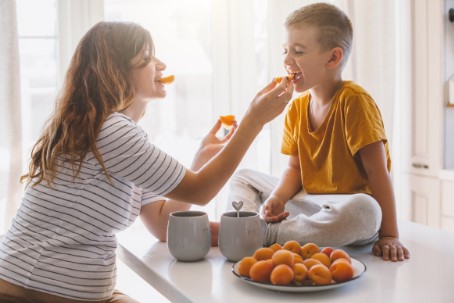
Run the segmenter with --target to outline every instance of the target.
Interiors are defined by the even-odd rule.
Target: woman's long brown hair
[[[131,69],[137,67],[131,66],[131,59],[140,53],[146,47],[150,48],[150,56],[144,59],[147,64],[155,50],[149,32],[139,25],[132,23],[108,22],[100,22],[91,28],[80,41],[70,63],[61,92],[57,99],[57,103],[53,114],[39,139],[32,149],[29,172],[21,177],[21,181],[33,182],[35,186],[44,180],[50,185],[56,174],[57,158],[61,156],[72,165],[75,177],[79,174],[82,162],[88,152],[92,151],[102,167],[105,174],[109,176],[96,145],[97,137],[104,122],[109,114],[126,108],[132,103],[134,96],[134,88],[129,76]],[[140,67],[146,65],[143,61]]]

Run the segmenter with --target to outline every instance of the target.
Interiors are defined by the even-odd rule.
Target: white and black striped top
[[[115,251],[117,244],[115,234],[131,225],[140,213],[141,205],[163,199],[162,196],[174,189],[182,179],[186,171],[182,165],[150,143],[145,132],[130,119],[122,114],[114,113],[107,118],[98,137],[97,145],[105,165],[111,177],[110,183],[91,151],[83,162],[80,174],[74,179],[72,167],[61,158],[58,164],[58,171],[53,183],[50,187],[44,182],[37,186],[27,186],[22,203],[10,228],[0,244],[0,278],[24,287],[72,299],[87,300],[101,300],[111,296],[116,280]]]

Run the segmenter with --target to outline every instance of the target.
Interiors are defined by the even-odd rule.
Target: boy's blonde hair
[[[318,41],[323,51],[329,50],[338,47],[342,48],[344,55],[342,62],[343,67],[346,63],[351,51],[353,35],[353,30],[351,21],[345,13],[335,6],[327,3],[316,3],[300,8],[289,15],[285,23],[287,27],[299,25],[304,25],[313,26],[319,30],[319,37]]]

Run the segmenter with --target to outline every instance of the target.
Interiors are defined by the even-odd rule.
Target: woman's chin
[[[167,96],[167,92],[165,90],[161,90],[157,92],[155,92],[155,94],[150,99],[156,100],[159,99],[163,99]]]

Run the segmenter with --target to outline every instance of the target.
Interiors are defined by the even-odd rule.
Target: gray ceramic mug
[[[258,214],[254,212],[240,211],[238,217],[236,211],[224,213],[221,217],[219,231],[219,238],[218,242],[221,253],[230,261],[235,262],[240,260],[244,257],[253,255],[254,251],[263,246],[263,236],[262,225]]]
[[[200,211],[182,211],[178,212],[170,213],[167,231],[167,242],[168,248],[172,256],[179,261],[183,261],[188,262],[201,260],[206,256],[210,249],[211,245],[211,235],[208,216],[207,213]]]

